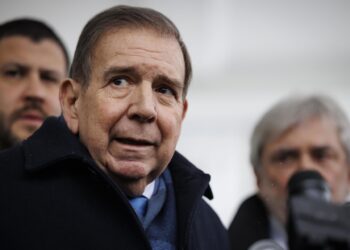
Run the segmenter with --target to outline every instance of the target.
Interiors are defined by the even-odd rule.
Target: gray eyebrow
[[[141,76],[137,70],[133,67],[123,67],[113,66],[104,71],[103,75],[103,79],[106,81],[109,80],[110,76],[117,74],[122,74],[131,75],[135,77],[137,81],[138,80],[142,77]],[[172,85],[177,88],[182,89],[184,88],[184,84],[180,81],[174,78],[171,78],[165,75],[161,74],[155,77],[154,81],[163,81],[167,83]]]
[[[110,77],[116,74],[124,74],[131,75],[137,78],[141,78],[140,74],[137,71],[134,67],[123,67],[113,66],[104,71],[103,75],[103,79],[106,81],[109,80]]]

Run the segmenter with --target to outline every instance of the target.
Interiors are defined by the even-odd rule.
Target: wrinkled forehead
[[[95,44],[91,58],[91,67],[99,67],[101,63],[104,64],[118,64],[122,66],[129,64],[137,64],[143,62],[146,66],[147,62],[151,65],[155,63],[165,66],[164,69],[168,69],[173,74],[178,75],[179,80],[184,82],[185,68],[184,58],[179,44],[175,37],[168,35],[164,35],[151,29],[134,29],[124,28],[126,29],[110,30],[102,35]]]
[[[113,42],[118,44],[121,48],[123,46],[123,42],[130,42],[130,37],[134,36],[139,37],[139,42],[141,42],[145,35],[149,36],[156,37],[163,40],[171,40],[179,47],[182,55],[182,52],[179,43],[174,34],[172,34],[169,32],[165,33],[160,31],[155,28],[149,27],[142,27],[124,26],[126,27],[110,28],[105,28],[96,38],[92,38],[91,55],[95,55],[96,51],[102,46],[106,46],[106,40],[113,35]]]

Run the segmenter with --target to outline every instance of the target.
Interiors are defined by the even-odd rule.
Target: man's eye
[[[321,149],[317,149],[312,151],[312,155],[315,160],[319,162],[324,161],[328,159],[332,158],[332,156],[331,152],[330,152],[326,150]]]
[[[272,162],[279,165],[288,165],[293,164],[298,157],[298,154],[296,152],[292,152],[286,151],[288,152],[280,152],[276,154],[272,157]]]
[[[42,80],[47,82],[58,83],[59,81],[56,76],[55,76],[48,74],[42,74],[41,77]]]
[[[159,87],[155,90],[158,92],[162,94],[176,97],[176,93],[172,88],[165,86],[161,86],[163,87]]]
[[[293,160],[293,157],[290,155],[281,155],[278,159],[279,162],[281,163],[285,163],[289,162]]]
[[[13,78],[18,78],[22,76],[23,74],[23,72],[18,69],[8,69],[10,70],[5,70],[4,73],[5,76]]]
[[[123,87],[128,85],[128,80],[126,78],[122,77],[116,77],[118,78],[113,78],[111,81],[112,84],[119,87]]]

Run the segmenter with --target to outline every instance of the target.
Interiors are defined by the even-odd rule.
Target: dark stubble
[[[0,150],[2,150],[13,146],[21,142],[20,138],[19,138],[11,132],[11,128],[15,121],[20,118],[23,114],[29,111],[34,110],[40,113],[43,117],[43,119],[47,119],[48,115],[42,108],[41,102],[39,102],[36,100],[29,100],[25,105],[25,106],[17,110],[12,114],[10,115],[9,120],[7,123],[5,120],[5,116],[4,114],[0,112]],[[36,130],[33,128],[32,132],[32,133]]]

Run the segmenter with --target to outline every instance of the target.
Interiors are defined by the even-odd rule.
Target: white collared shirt
[[[158,178],[157,178],[146,186],[144,191],[142,195],[146,197],[148,199],[150,199],[152,196],[154,192],[155,187],[155,183]]]

